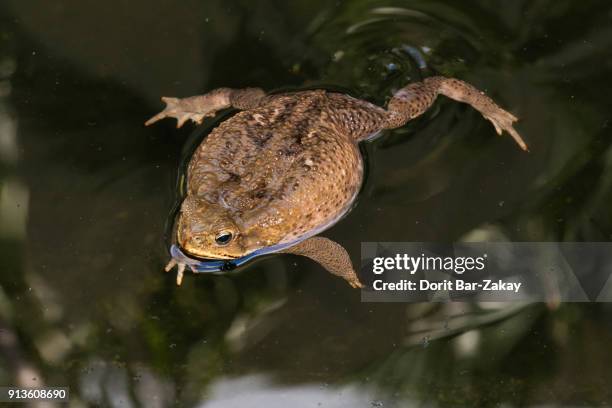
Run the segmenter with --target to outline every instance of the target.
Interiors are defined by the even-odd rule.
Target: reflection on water
[[[424,116],[366,145],[368,177],[357,207],[328,234],[346,246],[357,261],[360,241],[443,241],[463,239],[602,241],[612,240],[612,156],[608,94],[612,67],[612,7],[606,2],[466,2],[391,0],[251,2],[241,0],[194,2],[178,7],[168,2],[85,2],[65,0],[42,6],[25,1],[8,0],[0,16],[0,256],[0,384],[70,386],[72,406],[296,406],[367,407],[508,405],[610,405],[611,308],[607,304],[546,306],[495,304],[361,304],[359,294],[306,259],[281,256],[258,260],[237,272],[221,276],[188,276],[180,289],[161,271],[167,259],[164,236],[166,219],[176,198],[176,178],[180,163],[203,131],[174,130],[170,121],[146,130],[141,123],[160,108],[160,94],[183,96],[222,86],[260,86],[270,89],[333,86],[380,104],[409,81],[436,73],[463,78],[482,88],[521,118],[518,127],[532,149],[525,155],[507,138],[495,138],[493,128],[470,108],[442,99]]]

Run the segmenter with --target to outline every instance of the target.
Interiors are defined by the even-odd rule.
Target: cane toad
[[[482,92],[460,79],[435,76],[405,86],[394,94],[386,108],[340,93],[315,90],[269,95],[259,88],[238,89],[220,88],[203,95],[184,98],[161,98],[167,105],[164,110],[147,121],[146,126],[167,117],[177,118],[177,128],[189,120],[198,123],[222,109],[232,107],[241,111],[217,126],[201,143],[192,156],[187,172],[187,192],[181,206],[175,238],[186,255],[206,259],[237,259],[266,248],[273,248],[275,252],[293,253],[311,258],[333,273],[344,278],[354,287],[362,287],[345,249],[337,243],[315,235],[330,227],[349,211],[359,191],[363,177],[363,163],[358,144],[382,130],[397,128],[426,111],[439,94],[469,104],[493,124],[498,134],[506,131],[524,151],[528,147],[513,127],[517,118],[501,108]],[[166,269],[178,265],[180,283],[186,265],[181,259],[172,259]]]

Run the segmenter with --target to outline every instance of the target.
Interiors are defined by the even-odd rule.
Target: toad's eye
[[[233,238],[233,234],[229,231],[221,231],[215,238],[215,242],[219,245],[224,246],[222,245],[227,245],[232,239]]]

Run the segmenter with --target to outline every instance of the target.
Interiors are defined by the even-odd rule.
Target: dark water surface
[[[161,271],[168,259],[164,238],[165,223],[175,201],[177,173],[190,148],[215,122],[175,130],[173,120],[145,129],[142,122],[162,108],[159,95],[188,96],[222,86],[266,88],[338,87],[382,105],[394,89],[436,72],[475,83],[521,119],[517,127],[530,145],[531,153],[522,153],[508,137],[496,137],[493,127],[469,107],[441,98],[424,116],[367,144],[368,176],[356,209],[326,234],[346,246],[357,263],[360,241],[451,241],[466,238],[524,241],[612,241],[612,4],[608,1],[278,1],[218,0],[156,1],[4,0],[0,18],[0,385],[70,386],[72,406],[153,407],[172,406],[229,407],[610,406],[612,402],[612,307],[608,304],[567,304],[555,309],[544,305],[396,304],[361,304],[359,293],[306,259],[283,256],[268,257],[227,276],[188,276],[178,289],[172,276]],[[426,68],[400,49],[404,45],[421,52]],[[447,330],[447,335],[430,335],[435,327]]]

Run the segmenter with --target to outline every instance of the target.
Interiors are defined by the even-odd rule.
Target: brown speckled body
[[[349,209],[360,187],[363,176],[363,163],[354,135],[368,133],[373,129],[346,129],[347,124],[370,123],[366,121],[351,121],[348,115],[384,115],[374,109],[355,109],[368,103],[342,95],[317,90],[268,97],[259,107],[240,112],[214,129],[195,151],[188,168],[188,194],[200,197],[212,205],[224,207],[241,233],[236,239],[240,240],[243,247],[256,248],[294,241],[317,232],[332,224]]]
[[[314,235],[331,226],[349,210],[360,188],[363,176],[363,164],[357,143],[380,130],[400,127],[429,108],[439,94],[471,105],[493,124],[498,133],[506,130],[524,150],[528,148],[511,124],[517,119],[471,85],[460,80],[437,76],[407,85],[396,92],[385,109],[347,95],[319,90],[307,91],[267,96],[260,88],[238,89],[220,88],[203,95],[180,99],[162,98],[168,107],[145,123],[150,124],[166,117],[175,117],[180,128],[188,119],[200,123],[204,117],[214,115],[217,110],[232,107],[241,110],[212,131],[195,151],[188,167],[188,190],[181,207],[177,229],[177,242],[187,255],[212,259],[226,259],[239,258],[261,249],[299,254],[314,259],[331,272],[346,279],[354,288],[362,286],[344,249],[336,243]],[[185,256],[171,259],[166,270],[178,265],[178,283],[187,264]]]

